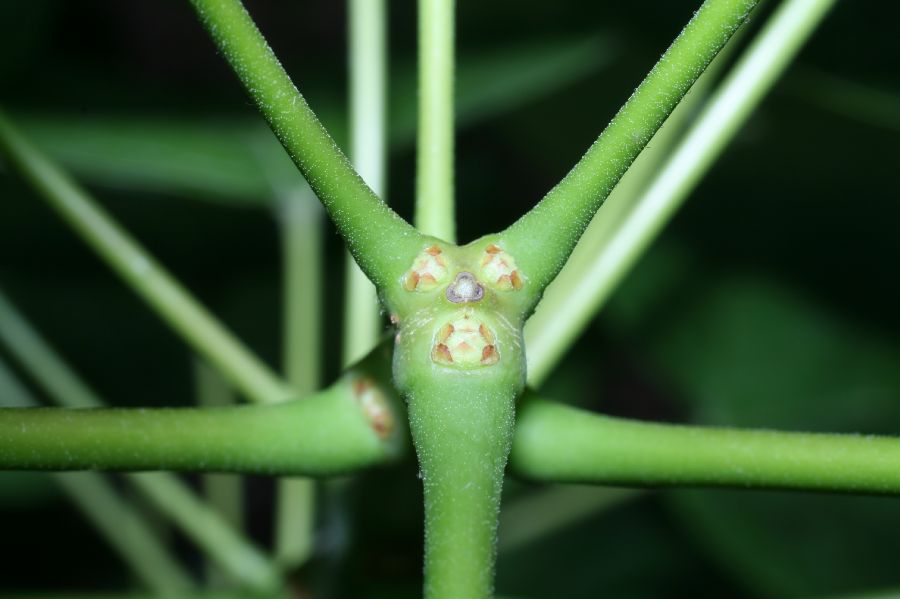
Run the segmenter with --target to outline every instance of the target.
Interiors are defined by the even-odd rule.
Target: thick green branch
[[[416,225],[422,232],[455,243],[454,187],[454,46],[455,0],[419,0],[419,101],[417,154]]]
[[[138,471],[161,470],[319,476],[333,475],[384,462],[396,454],[400,440],[397,431],[387,439],[381,438],[361,405],[356,386],[359,377],[348,376],[327,390],[308,398],[267,406],[240,406],[216,408],[110,409],[14,408],[0,409],[0,469],[47,470],[70,470],[93,469]]]
[[[584,156],[558,185],[551,190],[537,206],[515,223],[502,234],[503,241],[535,288],[543,290],[561,269],[576,243],[599,207],[637,156],[692,85],[757,4],[757,0],[707,0]]]
[[[260,402],[280,401],[293,395],[292,390],[225,328],[99,206],[87,193],[20,134],[6,116],[0,111],[0,152],[89,245],[104,259],[111,268],[178,333],[250,399]]]
[[[336,145],[292,82],[239,0],[191,0],[204,25],[285,148],[324,205],[363,271],[379,288],[399,277],[419,250],[422,242],[421,235],[378,198],[355,171],[346,157]]]
[[[607,417],[529,396],[524,400],[520,410],[510,461],[511,466],[518,474],[534,479],[559,482],[586,482],[617,485],[652,486],[706,486],[749,487],[890,494],[900,494],[900,438],[865,435],[802,433],[661,424]]]

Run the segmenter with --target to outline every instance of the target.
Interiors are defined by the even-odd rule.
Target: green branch
[[[292,82],[239,0],[191,0],[203,24],[282,144],[324,205],[362,270],[379,288],[398,278],[421,248],[422,236],[378,198],[354,170],[347,158],[336,145]]]
[[[146,302],[180,335],[250,399],[260,402],[280,401],[294,394],[277,376],[226,329],[100,207],[88,194],[21,135],[5,115],[0,111],[0,152],[8,158],[10,163],[44,198],[75,231]]]
[[[705,108],[651,183],[629,209],[591,248],[592,252],[585,261],[571,261],[551,287],[526,328],[530,384],[539,385],[660,232],[772,87],[833,4],[834,0],[794,0],[784,4],[778,9],[716,91]],[[655,140],[653,150],[663,145]],[[644,159],[645,151],[634,165]],[[620,193],[621,183],[614,193]],[[623,183],[632,176],[630,171]]]
[[[558,185],[551,190],[534,208],[505,231],[501,236],[506,246],[536,289],[544,289],[560,270],[592,217],[631,164],[706,67],[747,17],[752,8],[757,4],[757,0],[707,0],[584,156]]]
[[[607,417],[530,396],[521,405],[510,461],[515,472],[528,478],[558,482],[576,482],[636,486],[717,486],[900,494],[900,439],[867,435],[801,433],[660,424]]]
[[[455,243],[454,184],[454,49],[455,0],[419,0],[419,92],[416,205],[415,223],[419,231]]]
[[[398,438],[381,439],[361,407],[354,386],[357,378],[349,375],[327,390],[307,398],[266,406],[240,406],[217,408],[104,409],[10,408],[0,410],[0,469],[33,470],[160,470],[318,476],[339,474],[383,462],[396,454]]]

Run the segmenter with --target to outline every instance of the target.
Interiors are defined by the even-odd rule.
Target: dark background
[[[609,413],[652,419],[792,429],[896,434],[900,428],[898,169],[900,130],[898,4],[861,0],[840,3],[545,387],[549,396]],[[280,361],[280,241],[258,150],[272,145],[249,101],[184,2],[10,0],[0,4],[0,100],[42,147],[65,163],[121,222],[252,348],[273,365]],[[588,510],[584,517],[527,546],[500,553],[498,592],[519,597],[671,596],[808,597],[899,587],[900,505],[892,499],[739,491],[648,492],[612,508]],[[460,127],[457,143],[458,230],[461,242],[507,226],[537,201],[573,165],[697,8],[698,2],[465,2],[458,7]],[[188,350],[15,176],[0,174],[0,286],[102,395],[119,406],[183,405],[192,402],[192,361]],[[297,586],[325,596],[416,596],[420,585],[420,493],[412,461],[399,468],[367,472],[322,514],[320,555],[296,576]],[[0,518],[4,551],[0,590],[121,589],[133,584],[119,560],[44,474],[4,474],[0,479]],[[247,5],[290,74],[342,146],[346,140],[346,15],[343,3],[250,1]],[[394,1],[390,6],[391,110],[390,204],[409,219],[414,185],[415,3]],[[338,373],[343,256],[340,240],[327,229],[326,382]],[[248,512],[252,534],[262,544],[270,542],[272,481],[250,478]],[[507,487],[510,505],[546,490],[512,480]],[[199,570],[200,556],[174,532],[174,546]],[[770,2],[753,16],[746,42],[777,3]],[[563,493],[541,511],[570,509]]]

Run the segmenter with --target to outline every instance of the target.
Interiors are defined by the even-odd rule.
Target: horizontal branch
[[[284,147],[322,202],[361,268],[379,288],[398,279],[421,249],[424,237],[379,199],[356,172],[324,128],[293,83],[247,12],[239,0],[191,0],[203,24]]]
[[[536,289],[544,289],[560,270],[595,213],[629,167],[692,85],[757,4],[757,0],[707,0],[588,151],[559,184],[554,187],[533,209],[502,233],[502,240]]]
[[[748,487],[886,494],[900,494],[900,438],[865,435],[782,432],[766,430],[747,430],[651,423],[607,417],[530,396],[522,402],[510,460],[511,467],[520,475],[543,481],[593,483],[632,486],[707,486]]]
[[[387,461],[398,454],[404,441],[400,419],[373,380],[350,374],[325,391],[303,399],[266,406],[249,405],[214,408],[106,409],[23,408],[0,409],[0,469],[33,470],[76,470],[91,469],[136,471],[161,470],[319,476],[335,475]]]

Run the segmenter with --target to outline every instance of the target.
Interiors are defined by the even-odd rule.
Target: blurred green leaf
[[[230,119],[200,122],[142,115],[110,118],[35,114],[19,119],[25,131],[42,148],[83,180],[108,187],[158,192],[238,206],[269,205],[278,194],[300,179],[281,147],[261,121]],[[459,126],[467,126],[550,93],[599,69],[614,58],[613,46],[606,38],[595,36],[588,39],[533,42],[507,46],[493,52],[460,60],[457,84]],[[410,66],[395,76],[391,97],[394,101],[391,140],[397,147],[413,143],[415,136],[415,72]],[[319,102],[316,108],[332,135],[339,141],[347,136],[343,116]]]
[[[81,178],[109,187],[162,192],[224,203],[252,205],[267,202],[272,196],[271,184],[261,164],[261,156],[253,145],[267,143],[278,146],[274,137],[266,132],[263,125],[237,121],[223,121],[216,123],[196,123],[163,118],[129,117],[84,120],[73,117],[42,115],[21,119],[23,128],[36,144]]]
[[[680,517],[687,534],[720,568],[757,595],[767,597],[813,597],[881,586],[892,587],[900,584],[896,558],[898,547],[897,532],[900,528],[900,514],[896,498],[882,498],[737,491],[681,491],[665,495],[675,514]]]
[[[814,105],[842,116],[873,126],[900,133],[900,93],[896,90],[889,90],[847,79],[819,70],[807,67],[796,71],[787,81],[786,89],[792,95]]]
[[[456,105],[457,129],[469,126],[547,96],[609,65],[619,53],[617,44],[607,35],[597,35],[586,38],[530,41],[506,44],[496,50],[458,57],[456,77]],[[403,145],[414,142],[416,129],[417,112],[416,73],[412,64],[396,70],[391,91],[391,140],[394,145]]]

